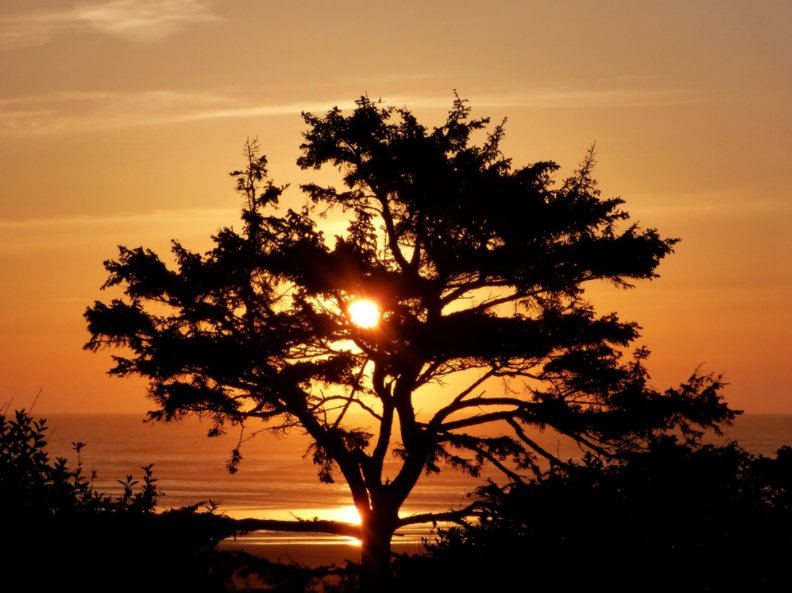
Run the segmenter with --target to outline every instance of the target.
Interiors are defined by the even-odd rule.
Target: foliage
[[[426,129],[409,110],[387,107],[363,97],[350,115],[336,108],[322,116],[303,114],[307,127],[298,164],[305,169],[335,168],[341,173],[341,186],[303,185],[306,201],[300,210],[277,210],[284,188],[267,179],[266,160],[253,142],[246,145],[246,168],[232,173],[243,199],[241,231],[226,227],[215,233],[213,249],[201,255],[174,241],[172,266],[149,249],[121,247],[117,259],[106,261],[106,287],[122,291],[122,296],[88,307],[89,349],[115,348],[113,374],[145,376],[157,407],[150,416],[167,420],[192,412],[212,417],[218,426],[265,421],[267,430],[305,430],[314,440],[311,452],[322,482],[341,474],[361,515],[364,565],[381,575],[387,567],[390,538],[397,527],[438,517],[399,517],[398,511],[422,474],[449,464],[475,475],[489,462],[512,478],[538,468],[538,460],[560,461],[532,440],[526,429],[552,427],[599,456],[645,447],[655,434],[677,429],[694,443],[702,430],[731,420],[735,414],[721,400],[719,377],[695,374],[677,388],[658,391],[651,387],[644,363],[648,351],[638,346],[633,357],[626,355],[639,335],[637,324],[621,321],[615,313],[598,314],[586,299],[585,286],[598,280],[626,288],[637,280],[649,279],[676,242],[630,222],[619,198],[602,199],[592,176],[593,151],[570,177],[555,184],[556,163],[540,162],[517,168],[500,151],[504,127],[471,117],[467,103],[457,97],[443,125]],[[378,326],[358,327],[349,316],[349,306],[361,296],[375,301],[383,312]],[[316,225],[322,216],[343,217],[348,227],[331,245]],[[383,463],[393,453],[402,461],[395,475],[385,475]]]
[[[215,505],[199,503],[184,508],[157,511],[157,501],[162,494],[153,475],[151,464],[143,467],[141,481],[129,476],[119,482],[123,490],[117,498],[101,494],[91,486],[95,475],[85,478],[79,455],[85,443],[73,443],[79,461],[72,468],[65,458],[50,459],[47,449],[47,420],[18,409],[12,415],[0,414],[0,519],[3,525],[0,549],[6,569],[5,578],[30,591],[43,592],[66,590],[95,591],[134,591],[198,593],[219,593],[246,589],[300,592],[318,590],[322,578],[343,579],[347,571],[328,567],[311,569],[297,565],[281,565],[241,552],[224,552],[216,547],[221,540],[238,534],[241,530],[237,522],[217,513]]]
[[[93,488],[94,472],[86,478],[79,455],[85,444],[81,442],[72,443],[79,460],[74,467],[70,467],[66,458],[61,457],[51,460],[47,451],[47,427],[46,419],[34,417],[24,410],[16,410],[12,418],[0,413],[0,508],[25,517],[46,517],[78,512],[120,511],[136,513],[152,513],[161,493],[153,476],[151,464],[143,467],[142,483],[130,475],[123,481],[119,481],[123,487],[123,494],[115,499],[100,493]]]
[[[185,591],[209,590],[192,588],[196,581],[212,582],[206,575],[202,562],[208,558],[220,538],[234,531],[217,523],[223,519],[189,509],[155,514],[157,501],[161,493],[150,465],[144,466],[141,481],[129,476],[119,481],[123,491],[117,498],[100,493],[93,487],[94,471],[87,478],[79,457],[85,443],[73,442],[78,461],[73,467],[62,457],[51,459],[47,451],[47,421],[18,409],[12,415],[0,414],[0,516],[4,527],[0,545],[5,563],[10,568],[7,576],[18,583],[27,582],[30,591],[45,591],[78,588],[84,591],[106,591],[110,582],[116,591],[136,590],[171,591],[178,585]],[[201,579],[192,580],[200,572]]]
[[[491,485],[480,490],[480,519],[463,528],[449,529],[427,547],[427,556],[401,559],[397,588],[418,591],[454,591],[509,590],[509,583],[524,581],[541,590],[602,589],[612,591],[657,590],[721,591],[742,588],[754,591],[782,591],[788,581],[787,561],[792,550],[792,448],[782,447],[775,458],[755,456],[735,445],[690,447],[670,438],[659,439],[648,451],[628,454],[616,461],[589,458],[580,464],[555,468],[538,481],[501,488]]]

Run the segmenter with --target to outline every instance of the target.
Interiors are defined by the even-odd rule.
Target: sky
[[[298,184],[317,177],[296,167],[303,126],[299,112],[349,106],[362,94],[411,109],[425,124],[440,125],[456,93],[469,100],[474,115],[507,120],[503,150],[518,166],[553,159],[569,174],[596,142],[597,174],[604,197],[621,196],[634,220],[682,241],[658,269],[661,277],[627,292],[593,286],[590,296],[601,312],[614,310],[643,327],[641,342],[654,352],[648,364],[657,387],[675,386],[697,369],[725,375],[727,402],[748,412],[792,412],[788,361],[792,358],[792,185],[789,172],[792,135],[792,44],[788,43],[792,6],[787,0],[411,1],[274,2],[263,0],[6,0],[0,6],[0,289],[0,402],[45,413],[142,412],[150,408],[142,380],[108,378],[109,355],[85,352],[84,308],[102,295],[103,260],[115,257],[117,244],[165,250],[172,237],[199,251],[209,246],[208,237],[220,227],[235,224],[240,205],[227,172],[242,165],[242,147],[247,137],[258,137],[276,183],[291,183],[287,201],[299,203]]]

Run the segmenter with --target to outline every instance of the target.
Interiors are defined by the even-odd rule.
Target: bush
[[[4,525],[0,542],[6,578],[18,583],[18,591],[52,591],[77,589],[83,591],[221,591],[230,574],[221,574],[208,562],[219,540],[234,533],[230,520],[210,512],[198,512],[201,505],[155,514],[159,490],[150,465],[142,467],[143,475],[139,481],[130,476],[118,481],[124,488],[119,497],[104,496],[92,487],[94,475],[86,476],[79,459],[83,443],[73,443],[78,462],[72,467],[62,456],[51,460],[47,452],[47,420],[32,417],[26,410],[18,410],[12,416],[0,415],[0,518]]]
[[[501,488],[491,485],[479,492],[482,508],[478,524],[444,531],[436,542],[427,545],[427,556],[402,559],[398,566],[397,589],[417,591],[450,591],[571,590],[582,587],[614,591],[680,590],[721,591],[743,586],[752,591],[778,591],[788,586],[788,562],[792,549],[792,448],[782,447],[775,458],[751,455],[735,444],[692,448],[670,439],[661,439],[648,452],[632,454],[609,464],[590,457],[581,464],[550,471],[541,481]]]
[[[80,461],[81,442],[73,443],[78,462],[72,467],[65,458],[50,459],[47,450],[47,423],[21,409],[9,417],[0,413],[0,520],[3,526],[0,541],[5,583],[14,583],[14,591],[46,592],[65,591],[93,592],[202,593],[219,593],[227,591],[263,591],[299,593],[322,589],[324,576],[342,585],[354,576],[354,570],[329,567],[317,569],[275,563],[240,552],[226,552],[216,549],[220,540],[240,533],[236,522],[216,512],[215,505],[202,503],[157,513],[157,501],[161,494],[151,465],[143,466],[140,480],[130,475],[119,481],[123,492],[117,497],[104,496],[93,488],[94,473],[87,478]]]

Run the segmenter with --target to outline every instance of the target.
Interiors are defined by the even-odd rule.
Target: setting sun
[[[357,509],[354,505],[347,505],[337,510],[335,514],[337,520],[352,524],[359,525],[362,523],[360,515]]]
[[[370,300],[361,299],[355,301],[349,305],[348,312],[352,323],[361,328],[367,329],[375,327],[379,323],[380,312],[377,304]]]

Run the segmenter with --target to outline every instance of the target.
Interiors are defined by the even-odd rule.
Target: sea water
[[[78,458],[87,472],[95,471],[94,487],[105,494],[118,495],[123,488],[119,482],[129,475],[138,480],[142,475],[141,466],[152,464],[158,486],[165,494],[158,503],[161,508],[179,507],[210,500],[218,505],[220,511],[234,518],[303,519],[319,518],[354,522],[356,517],[349,493],[341,475],[334,484],[321,484],[307,451],[310,440],[302,434],[275,435],[270,433],[251,434],[231,428],[226,434],[211,438],[206,437],[212,424],[193,418],[174,423],[145,423],[138,415],[52,415],[47,418],[50,455],[66,457],[72,466],[78,460],[73,443],[84,442]],[[483,482],[447,468],[440,473],[422,477],[402,510],[402,515],[424,512],[438,512],[461,507],[469,503],[468,493]],[[750,452],[772,456],[781,445],[792,445],[792,415],[746,414],[738,418],[719,441],[735,440]],[[328,535],[261,532],[246,536],[237,542],[249,548],[289,550],[288,557],[301,557],[294,546],[348,546],[357,543],[349,538]],[[564,441],[552,433],[536,431],[532,436],[541,446],[562,458],[577,457],[581,454],[574,444]],[[421,538],[431,537],[431,526],[418,525],[402,532],[396,540],[402,551],[419,551]],[[242,460],[236,473],[228,473],[227,464],[233,448],[241,448]],[[398,460],[386,461],[386,472],[396,472]]]

